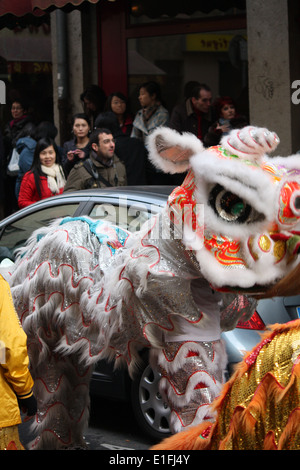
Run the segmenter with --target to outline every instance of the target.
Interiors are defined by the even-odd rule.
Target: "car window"
[[[56,218],[68,216],[73,216],[79,205],[78,203],[74,204],[68,204],[48,207],[31,213],[26,215],[21,218],[17,219],[12,223],[6,226],[2,233],[0,241],[0,247],[6,247],[14,254],[15,250],[25,245],[27,240],[34,230],[38,229],[39,227],[43,227]]]
[[[106,203],[100,204],[95,204],[92,209],[89,216],[94,219],[99,219],[108,221],[115,225],[117,225],[131,232],[134,232],[140,229],[144,222],[147,220],[155,213],[160,209],[157,207],[149,209],[146,205],[141,204],[135,205],[117,205]]]

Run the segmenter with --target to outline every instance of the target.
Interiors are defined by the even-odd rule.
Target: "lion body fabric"
[[[226,367],[226,355],[219,339],[220,329],[213,326],[217,338],[210,342],[208,333],[211,320],[209,314],[201,311],[190,285],[201,283],[201,292],[211,291],[206,279],[198,280],[199,273],[192,252],[184,250],[177,240],[164,239],[154,240],[150,234],[165,216],[163,211],[158,218],[154,217],[136,236],[124,230],[101,221],[94,221],[86,217],[61,219],[34,234],[22,254],[10,281],[15,305],[28,339],[28,350],[32,374],[35,381],[34,391],[38,402],[38,413],[33,427],[38,436],[30,445],[32,449],[52,449],[84,446],[83,432],[87,425],[89,414],[89,384],[94,364],[101,359],[113,360],[116,366],[126,364],[130,374],[134,374],[140,359],[139,350],[147,348],[169,354],[173,346],[165,343],[164,335],[181,331],[177,313],[182,312],[183,321],[197,330],[197,338],[203,336],[202,344],[192,343],[193,358],[182,360],[193,364],[192,370],[184,367],[187,383],[193,375],[193,387],[183,388],[180,399],[172,403],[174,425],[178,431],[188,424],[199,422],[205,410],[221,390],[223,372]],[[235,322],[246,312],[252,312],[252,303],[242,296],[227,296],[211,294],[211,309],[216,309],[216,322]],[[182,387],[175,373],[183,367],[177,355],[163,385],[168,396],[175,378],[175,386]],[[205,378],[197,365],[196,360],[205,366]],[[197,384],[200,380],[205,386],[204,390],[197,390]],[[218,304],[224,296],[223,309]],[[187,418],[187,410],[192,402],[192,407]]]
[[[142,348],[150,348],[150,358],[161,373],[160,389],[169,402],[171,410],[170,427],[174,433],[211,418],[210,406],[221,391],[226,359],[221,333],[235,328],[238,321],[251,318],[256,302],[252,294],[261,294],[299,267],[300,233],[296,231],[300,216],[300,156],[268,158],[266,154],[274,150],[278,143],[278,136],[264,129],[250,127],[230,134],[220,146],[205,149],[194,135],[181,135],[168,128],[157,129],[149,137],[149,154],[163,165],[167,160],[168,168],[161,171],[188,171],[183,183],[171,193],[164,209],[152,217],[137,232],[130,232],[105,221],[95,221],[87,217],[61,219],[34,233],[25,248],[19,253],[10,282],[14,303],[28,338],[28,349],[38,405],[35,423],[38,437],[32,447],[42,450],[83,445],[83,432],[89,418],[89,385],[93,365],[100,359],[112,360],[116,366],[125,365],[132,377],[138,365]],[[190,155],[185,165],[178,164],[178,158],[186,158]]]
[[[212,404],[212,408],[217,414],[216,421],[203,423],[169,438],[151,449],[154,450],[300,450],[300,320],[296,320],[283,325],[273,325],[272,332],[264,336],[258,346],[248,353],[231,378],[224,386],[220,397]]]

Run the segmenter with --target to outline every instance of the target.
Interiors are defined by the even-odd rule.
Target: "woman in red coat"
[[[66,181],[62,166],[58,163],[58,157],[57,148],[55,142],[49,138],[43,138],[37,142],[34,155],[32,167],[23,177],[20,189],[18,201],[19,208],[23,208],[37,201],[62,193]]]

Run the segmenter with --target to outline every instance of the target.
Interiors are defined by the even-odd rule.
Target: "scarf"
[[[62,171],[61,170],[60,166],[58,164],[54,164],[52,167],[48,167],[41,165],[42,172],[47,175],[47,180],[48,186],[51,191],[54,195],[59,193],[61,188],[63,188],[66,182],[65,178]]]
[[[143,108],[142,113],[143,119],[145,123],[146,123],[157,110],[160,105],[160,103],[158,103],[150,107]]]
[[[19,118],[17,118],[10,121],[9,124],[10,128],[12,128],[17,124],[28,117],[27,115],[23,115]]]

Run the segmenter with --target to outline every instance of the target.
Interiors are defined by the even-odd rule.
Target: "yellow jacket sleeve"
[[[0,367],[2,368],[3,376],[13,389],[17,396],[22,397],[27,397],[32,394],[33,380],[28,368],[29,360],[27,350],[27,337],[21,325],[16,313],[13,302],[9,285],[0,274],[0,340],[2,348],[1,361]],[[0,388],[1,391],[1,383]]]

